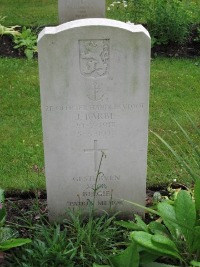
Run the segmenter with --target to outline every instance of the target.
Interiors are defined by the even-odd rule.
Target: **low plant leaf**
[[[12,248],[24,245],[29,243],[32,242],[30,239],[23,239],[19,238],[17,239],[11,239],[4,242],[1,242],[0,245],[0,251],[4,251]]]
[[[0,24],[0,35],[11,35],[15,37],[16,36],[21,34],[16,30],[15,29],[17,26],[18,25],[10,27],[6,27]]]
[[[197,179],[194,186],[194,192],[195,204],[197,212],[199,212],[200,214],[200,179]]]
[[[181,231],[181,232],[185,237],[187,243],[189,247],[191,247],[193,242],[194,233],[193,229],[195,225],[196,221],[196,213],[195,204],[192,199],[190,195],[187,191],[183,190],[181,190],[178,194],[176,199],[175,202],[175,212],[178,225],[179,224]]]
[[[140,257],[140,264],[145,264],[149,263],[148,264],[153,262],[160,257],[160,255],[156,255],[151,253],[146,250],[144,250],[139,253]]]
[[[200,267],[200,262],[194,261],[194,260],[189,263],[194,267]]]
[[[200,252],[200,226],[196,226],[194,229],[194,237],[192,247],[192,252],[194,253],[199,250]]]
[[[144,231],[147,232],[149,232],[148,227],[145,223],[141,218],[139,215],[135,215],[136,224]]]
[[[162,235],[158,234],[154,235],[152,237],[152,243],[157,244],[164,248],[178,252],[178,250],[174,242],[172,241],[168,238]]]
[[[6,215],[6,210],[3,206],[1,209],[0,207],[0,225],[1,227],[4,223]]]
[[[129,221],[131,222],[123,221],[119,221],[115,222],[115,224],[121,226],[130,230],[142,230],[141,227],[139,227],[136,223]]]
[[[4,201],[4,189],[3,191],[0,187],[0,203],[1,205]]]
[[[100,265],[95,263],[94,262],[93,267],[112,267],[109,265]]]
[[[118,255],[114,256],[110,258],[111,263],[116,267],[138,267],[139,265],[139,254],[137,250],[137,246],[135,242],[133,242],[124,252]]]
[[[165,255],[172,256],[176,258],[181,259],[180,255],[178,254],[177,249],[174,243],[169,239],[161,235],[152,235],[148,233],[139,231],[137,232],[132,232],[130,235],[132,240],[133,240],[139,245],[143,247],[152,253],[158,255]]]
[[[0,246],[1,244],[1,243],[10,239],[12,239],[16,237],[15,234],[17,233],[10,228],[8,227],[1,227],[0,230]]]
[[[169,233],[166,227],[162,224],[158,222],[154,221],[153,221],[151,222],[150,222],[148,226],[150,230],[153,234],[159,234],[167,236],[169,236]]]
[[[25,49],[25,51],[24,52],[28,60],[31,60],[33,57],[33,51],[30,49]]]
[[[179,267],[181,266],[170,265],[162,263],[152,262],[154,263],[149,263],[148,265],[144,264],[144,266],[142,263],[141,267]]]
[[[134,202],[123,199],[122,198],[123,201],[131,204],[137,207],[141,208],[150,213],[160,216],[159,212],[157,212],[157,211],[153,209],[139,204]]]
[[[165,225],[168,229],[173,237],[177,238],[180,232],[180,229],[177,223],[175,212],[175,207],[165,202],[160,202],[157,207],[161,217]]]

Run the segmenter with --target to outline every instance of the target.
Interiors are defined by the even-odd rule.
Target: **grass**
[[[36,202],[36,207],[31,206],[30,211],[23,214],[15,220],[14,224],[18,231],[24,233],[32,238],[32,242],[28,245],[10,250],[7,258],[8,264],[4,265],[15,267],[21,266],[34,267],[38,266],[51,267],[63,266],[72,267],[89,267],[93,266],[93,262],[102,263],[108,262],[108,258],[115,253],[122,251],[130,242],[128,239],[128,233],[115,224],[116,218],[105,215],[95,219],[92,215],[92,210],[89,210],[88,220],[83,216],[80,211],[74,213],[69,211],[69,219],[64,221],[62,225],[56,224],[50,224],[47,219],[47,212],[41,213],[39,205],[38,207]],[[37,221],[33,221],[35,217],[38,217]]]
[[[14,0],[16,1],[10,0],[1,0],[0,3],[0,16],[6,16],[6,19],[4,23],[5,26],[13,25],[28,26],[34,26],[53,25],[57,25],[58,23],[58,11],[57,0]]]
[[[41,188],[45,188],[45,179],[43,171],[44,164],[43,157],[42,133],[39,90],[38,65],[36,60],[28,61],[24,59],[12,59],[0,58],[0,82],[1,80],[0,91],[1,107],[0,114],[1,118],[0,125],[1,130],[0,139],[1,139],[0,146],[1,159],[0,166],[0,187],[7,189],[19,189],[23,190]],[[197,138],[186,118],[185,112],[187,112],[199,126],[199,119],[200,109],[199,100],[200,90],[199,81],[200,63],[199,59],[179,59],[157,58],[152,60],[151,69],[151,83],[149,135],[148,174],[148,186],[157,185],[170,182],[174,179],[185,182],[188,182],[188,177],[174,159],[170,153],[158,140],[150,131],[153,131],[161,135],[170,143],[177,138],[178,127],[173,120],[174,117],[184,128],[190,132],[193,138]],[[183,137],[179,142],[183,148],[189,146]],[[162,148],[162,153],[158,150]]]
[[[153,60],[151,68],[151,87],[150,110],[150,129],[163,137],[169,143],[174,143],[177,150],[180,144],[183,149],[190,149],[186,139],[181,135],[180,130],[174,120],[175,118],[185,130],[191,133],[192,136],[199,144],[200,140],[196,140],[197,137],[196,132],[188,120],[186,114],[188,112],[199,127],[199,121],[200,107],[199,103],[200,87],[198,79],[200,69],[199,60],[185,59],[174,59],[158,58],[160,59]],[[172,156],[165,146],[158,142],[154,135],[150,133],[149,138],[148,171],[149,185],[158,185],[163,183],[172,182],[173,178],[185,183],[190,182],[188,176]],[[160,148],[162,151],[158,152]]]
[[[44,188],[45,184],[44,175],[41,174],[41,170],[43,165],[43,148],[42,141],[41,118],[39,92],[37,61],[32,61],[13,59],[0,59],[0,70],[1,68],[0,79],[1,83],[0,90],[1,106],[0,115],[1,119],[0,123],[1,133],[0,140],[1,138],[1,153],[0,174],[1,180],[0,185],[4,188],[19,188],[23,189],[34,188]]]

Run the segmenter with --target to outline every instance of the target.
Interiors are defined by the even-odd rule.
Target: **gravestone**
[[[44,143],[46,179],[47,183],[47,196],[50,220],[58,220],[66,216],[65,213],[68,208],[74,209],[79,208],[85,213],[93,200],[96,177],[100,167],[97,184],[98,189],[95,196],[95,207],[99,213],[103,210],[112,212],[121,211],[121,216],[130,217],[134,211],[141,211],[133,206],[123,201],[123,199],[136,202],[145,205],[146,185],[147,151],[148,125],[148,107],[150,60],[150,36],[144,27],[140,25],[132,25],[108,19],[82,19],[63,24],[57,27],[47,27],[40,33],[38,44],[42,114]]]
[[[104,18],[105,16],[105,0],[58,0],[58,6],[59,20],[60,24],[74,20],[86,18]]]

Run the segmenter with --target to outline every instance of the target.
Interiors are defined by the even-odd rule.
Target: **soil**
[[[4,36],[0,36],[0,57],[11,57],[20,58],[25,56],[22,50],[16,49],[14,47],[15,45],[11,36],[7,35],[2,35]]]
[[[26,226],[30,223],[33,225],[38,222],[39,222],[41,216],[48,218],[47,203],[46,196],[46,192],[44,191],[30,192],[11,191],[5,193],[5,197],[6,219],[6,225],[11,227],[15,226],[13,227],[18,230],[20,237],[25,238],[31,238],[31,233]]]

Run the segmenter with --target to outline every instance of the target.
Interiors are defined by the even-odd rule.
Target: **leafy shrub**
[[[25,54],[28,59],[32,59],[34,55],[35,52],[37,52],[37,37],[29,28],[23,27],[22,29],[22,33],[19,35],[14,36],[14,43],[17,44],[13,47],[16,49],[23,49],[23,50]]]
[[[200,7],[198,2],[191,1],[171,0],[128,0],[126,1],[123,0],[119,1],[115,1],[108,6],[108,11],[107,13],[109,17],[127,22],[127,20],[136,24],[141,23],[146,24],[152,38],[152,46],[156,45],[173,43],[182,44],[186,42],[189,35],[191,24],[199,22],[199,11],[198,11]]]
[[[152,45],[157,44],[167,44],[171,42],[173,43],[182,44],[185,42],[188,36],[190,28],[191,18],[190,12],[186,8],[185,3],[179,0],[153,0],[149,6],[148,11],[146,15],[146,21],[150,34],[152,37]]]
[[[109,5],[107,9],[108,12],[108,16],[112,18],[113,19],[117,19],[125,22],[129,21],[133,23],[137,23],[141,22],[144,17],[144,12],[146,5],[144,0],[123,0],[119,1],[114,1]]]
[[[195,31],[197,31],[197,35],[194,39],[195,42],[200,42],[200,26],[197,26],[197,30]]]
[[[1,24],[2,21],[4,21],[5,17],[1,17],[0,15],[0,36],[3,35],[8,35],[15,36],[20,35],[19,31],[18,31],[14,29],[19,26],[15,25],[17,26],[7,27],[6,27]]]

